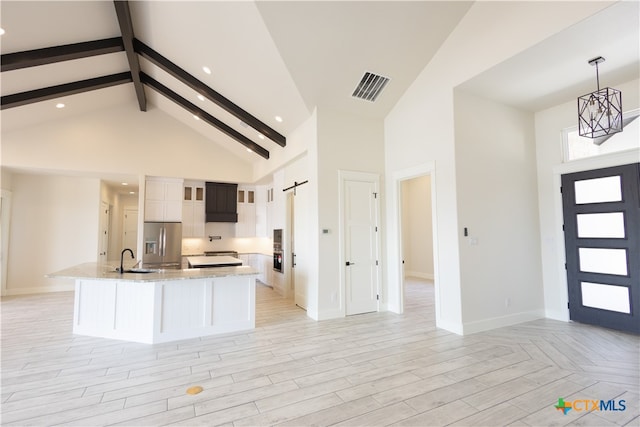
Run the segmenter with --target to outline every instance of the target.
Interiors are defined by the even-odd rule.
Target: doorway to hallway
[[[433,280],[407,276],[403,282],[404,292],[404,310],[403,314],[407,315],[428,323],[435,327],[435,292]]]
[[[399,201],[401,244],[401,273],[404,311],[419,311],[424,310],[431,318],[435,320],[435,293],[434,230],[431,174],[425,174],[400,181],[400,194]]]

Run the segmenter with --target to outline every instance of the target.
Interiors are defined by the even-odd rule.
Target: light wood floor
[[[495,426],[556,425],[639,425],[639,337],[578,324],[544,320],[462,337],[434,328],[433,286],[413,279],[407,283],[406,314],[373,313],[317,323],[307,318],[304,312],[262,285],[258,287],[257,328],[253,331],[153,346],[79,336],[71,334],[73,292],[2,298],[2,425],[222,425],[245,426],[288,425],[296,426],[469,425]],[[564,415],[553,407],[561,396],[565,401],[625,399],[626,411],[579,412],[573,409]],[[197,385],[205,389],[198,395],[186,395],[186,388]]]

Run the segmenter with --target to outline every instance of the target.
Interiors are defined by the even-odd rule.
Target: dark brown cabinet
[[[238,222],[237,205],[237,184],[206,182],[206,222]]]

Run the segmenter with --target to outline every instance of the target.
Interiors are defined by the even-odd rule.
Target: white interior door
[[[308,293],[309,252],[307,235],[309,226],[307,210],[308,202],[308,189],[302,186],[296,188],[293,198],[293,206],[291,218],[293,232],[292,235],[292,269],[293,273],[292,277],[294,290],[294,297],[296,305],[306,310],[308,303]]]
[[[138,222],[138,209],[124,209],[123,226],[123,248],[129,248],[133,250],[135,255],[137,244]]]
[[[100,226],[99,261],[102,262],[106,262],[108,259],[109,233],[109,223],[110,213],[109,204],[103,201],[101,202],[100,221],[99,220]]]
[[[343,181],[343,211],[344,259],[345,307],[347,315],[378,311],[379,268],[378,263],[379,242],[378,225],[378,180],[377,175],[368,174],[354,175],[349,174]]]

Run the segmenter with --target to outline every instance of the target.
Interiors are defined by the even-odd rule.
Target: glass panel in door
[[[567,279],[569,298],[569,313],[572,320],[640,334],[640,163],[562,175],[562,189]]]

